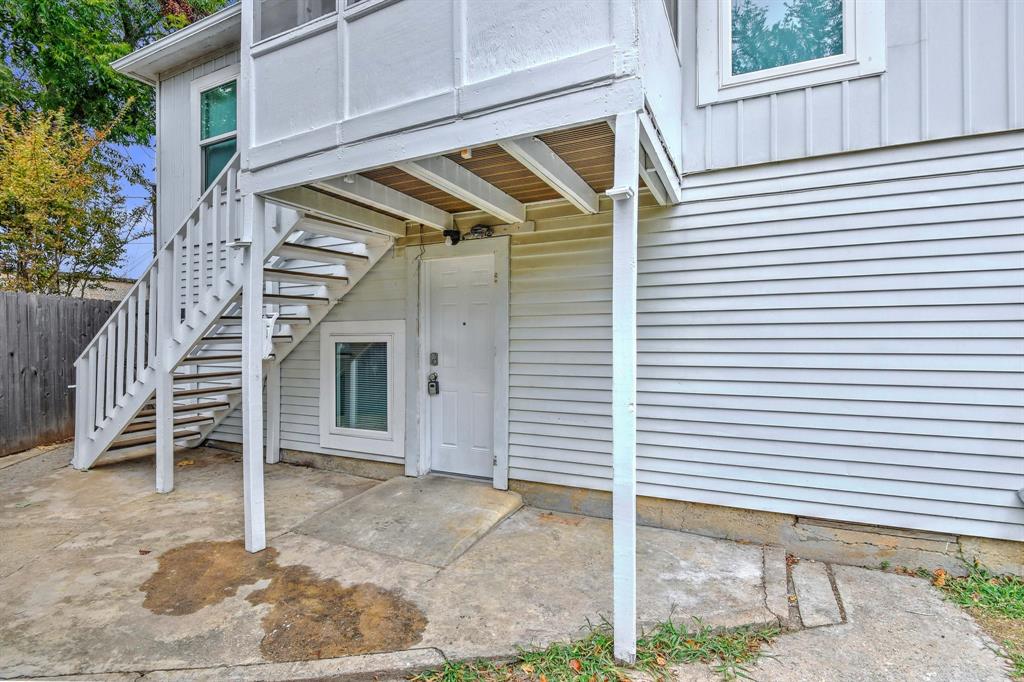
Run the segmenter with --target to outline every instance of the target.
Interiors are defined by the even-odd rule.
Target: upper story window
[[[258,14],[255,23],[257,40],[269,38],[335,11],[337,7],[337,0],[258,0],[255,5]]]
[[[730,32],[731,76],[737,76],[840,55],[844,53],[844,4],[844,0],[735,0],[731,5]]]
[[[202,190],[209,187],[235,154],[237,147],[236,131],[237,123],[237,80],[231,80],[199,92],[199,138]]]
[[[698,0],[698,104],[702,105],[806,87],[879,73],[885,69],[884,0]]]

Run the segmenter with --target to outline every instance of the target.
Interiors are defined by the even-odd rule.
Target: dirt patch
[[[271,548],[257,554],[246,552],[241,541],[205,541],[191,543],[169,550],[158,558],[158,570],[139,588],[147,594],[142,606],[157,614],[178,616],[194,613],[207,606],[215,604],[236,593],[238,588],[273,576],[278,567],[276,563],[277,551]]]
[[[274,661],[306,660],[405,649],[419,642],[427,622],[422,610],[395,593],[367,582],[344,588],[337,580],[317,578],[307,566],[296,565],[286,567],[273,579],[267,588],[253,592],[247,599],[254,604],[270,604],[273,608],[263,619],[262,624],[266,634],[261,643],[261,651],[265,658]]]
[[[140,588],[146,595],[143,605],[155,614],[178,616],[194,613],[236,594],[239,587],[270,579],[268,586],[253,592],[246,598],[254,605],[266,604],[272,608],[261,620],[265,634],[260,645],[263,656],[270,661],[292,661],[401,650],[418,643],[427,624],[427,618],[417,606],[394,592],[370,583],[362,583],[347,587],[333,579],[318,578],[309,567],[302,565],[281,566],[276,561],[278,551],[269,548],[257,554],[248,554],[240,541],[226,542],[195,542],[170,550],[159,557],[158,569]]]
[[[581,519],[559,515],[549,512],[539,514],[538,519],[541,523],[565,525],[570,526],[579,526],[581,522]]]

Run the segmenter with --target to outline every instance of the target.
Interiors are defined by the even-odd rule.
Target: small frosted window
[[[733,0],[731,16],[731,47],[732,75],[739,75],[842,54],[844,50],[843,29],[843,0]]]
[[[335,426],[341,428],[388,432],[388,350],[386,341],[370,342],[335,342]]]

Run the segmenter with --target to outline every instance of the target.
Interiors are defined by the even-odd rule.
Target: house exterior
[[[544,499],[612,500],[617,655],[628,660],[635,631],[635,531],[639,496],[642,522],[677,514],[686,528],[766,541],[799,523],[904,529],[895,534],[997,555],[1012,565],[1024,556],[1024,333],[1024,7],[1012,0],[818,0],[785,4],[778,0],[519,0],[245,0],[116,62],[114,68],[157,88],[160,253],[79,362],[77,468],[86,468],[107,450],[156,449],[158,491],[172,490],[173,448],[213,439],[242,445],[247,549],[264,548],[262,459],[319,458],[414,476],[435,472],[476,477]]]

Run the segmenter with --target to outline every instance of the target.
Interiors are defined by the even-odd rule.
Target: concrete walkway
[[[0,488],[0,677],[98,675],[115,679],[324,679],[385,673],[394,675],[438,665],[446,658],[508,656],[519,646],[538,646],[576,636],[611,612],[611,541],[609,521],[522,507],[518,496],[475,483],[444,478],[396,479],[386,482],[283,464],[266,467],[268,550],[253,556],[241,549],[241,470],[237,454],[201,448],[178,455],[176,490],[167,496],[154,493],[150,458],[110,462],[83,474],[67,468],[69,448],[58,448],[1,470]],[[800,631],[779,640],[776,658],[756,670],[758,679],[1000,679],[1004,669],[969,619],[940,598],[924,581],[809,562],[788,565],[783,551],[652,528],[639,529],[639,610],[642,623],[694,617],[718,627],[783,622]],[[840,672],[872,663],[871,674],[859,677]],[[701,679],[702,668],[683,668],[679,679]],[[975,677],[955,677],[959,670],[971,670]]]

